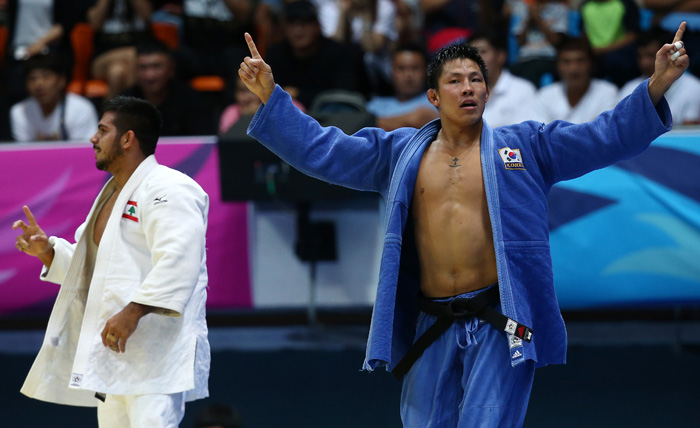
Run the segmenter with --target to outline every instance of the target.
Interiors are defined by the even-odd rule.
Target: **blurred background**
[[[305,177],[245,135],[245,130],[260,102],[238,82],[236,71],[246,52],[242,32],[250,31],[279,84],[292,95],[297,106],[325,125],[334,125],[350,133],[364,126],[419,127],[437,116],[425,99],[425,64],[432,54],[446,44],[466,41],[478,47],[489,68],[491,96],[484,117],[492,127],[528,120],[585,122],[611,107],[651,74],[649,60],[684,19],[689,25],[684,37],[692,66],[667,94],[675,126],[639,157],[553,187],[550,197],[551,246],[557,294],[570,336],[568,365],[538,369],[525,427],[698,426],[695,408],[700,380],[700,172],[700,82],[696,76],[700,9],[693,1],[635,0],[579,1],[525,0],[207,0],[158,1],[138,0],[0,0],[0,220],[0,363],[7,373],[0,387],[1,427],[95,427],[95,410],[59,406],[28,399],[18,392],[39,348],[58,286],[40,282],[38,262],[15,251],[12,221],[23,217],[21,205],[28,204],[48,234],[71,238],[108,176],[96,169],[87,142],[95,130],[102,102],[122,93],[147,99],[162,109],[164,124],[157,160],[192,176],[211,196],[207,243],[210,282],[208,308],[212,361],[209,399],[190,403],[182,427],[194,427],[206,417],[242,427],[301,427],[400,426],[398,407],[401,384],[389,374],[360,372],[381,257],[384,204],[379,196],[342,189]]]

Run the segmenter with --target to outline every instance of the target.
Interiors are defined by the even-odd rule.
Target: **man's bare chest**
[[[114,207],[118,194],[118,192],[114,192],[107,200],[98,211],[94,226],[94,231],[93,238],[96,245],[99,246],[102,237],[111,213]]]

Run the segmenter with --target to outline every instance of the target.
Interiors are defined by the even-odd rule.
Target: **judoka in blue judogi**
[[[246,35],[251,54],[241,65],[238,76],[263,101],[247,132],[298,170],[328,182],[360,190],[378,192],[386,199],[386,228],[377,293],[363,369],[372,370],[383,366],[404,378],[400,412],[405,427],[461,427],[506,428],[522,426],[536,367],[565,363],[567,336],[554,291],[547,222],[547,196],[552,185],[637,155],[672,126],[671,115],[663,94],[690,64],[683,47],[679,57],[673,60],[674,45],[667,44],[658,51],[655,74],[615,107],[589,123],[577,125],[560,121],[547,124],[529,122],[493,129],[481,118],[488,95],[488,72],[476,49],[463,45],[449,46],[438,52],[428,68],[428,99],[438,110],[441,117],[420,129],[404,128],[389,132],[369,127],[348,136],[335,127],[323,127],[293,106],[291,97],[274,82],[272,71],[260,56],[251,37]],[[681,40],[686,24],[681,24],[673,42]]]

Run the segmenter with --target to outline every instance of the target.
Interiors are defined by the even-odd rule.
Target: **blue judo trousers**
[[[526,361],[513,367],[506,333],[475,317],[455,320],[448,330],[429,346],[411,368],[403,379],[401,402],[401,416],[405,428],[505,428],[522,426],[525,416],[534,377],[534,362]],[[421,312],[418,318],[416,339],[435,323],[437,317]],[[448,302],[455,298],[471,298],[487,289],[483,289],[451,298],[435,300],[441,302]],[[500,303],[493,307],[501,313]]]

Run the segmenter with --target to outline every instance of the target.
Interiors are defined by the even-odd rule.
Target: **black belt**
[[[447,302],[439,302],[420,296],[419,301],[420,310],[437,318],[436,322],[420,336],[391,372],[399,379],[406,374],[415,362],[431,344],[447,330],[456,319],[469,318],[475,316],[498,329],[514,335],[527,342],[531,341],[533,331],[532,329],[509,318],[492,308],[492,304],[499,302],[499,290],[497,284],[471,298],[456,298]]]

